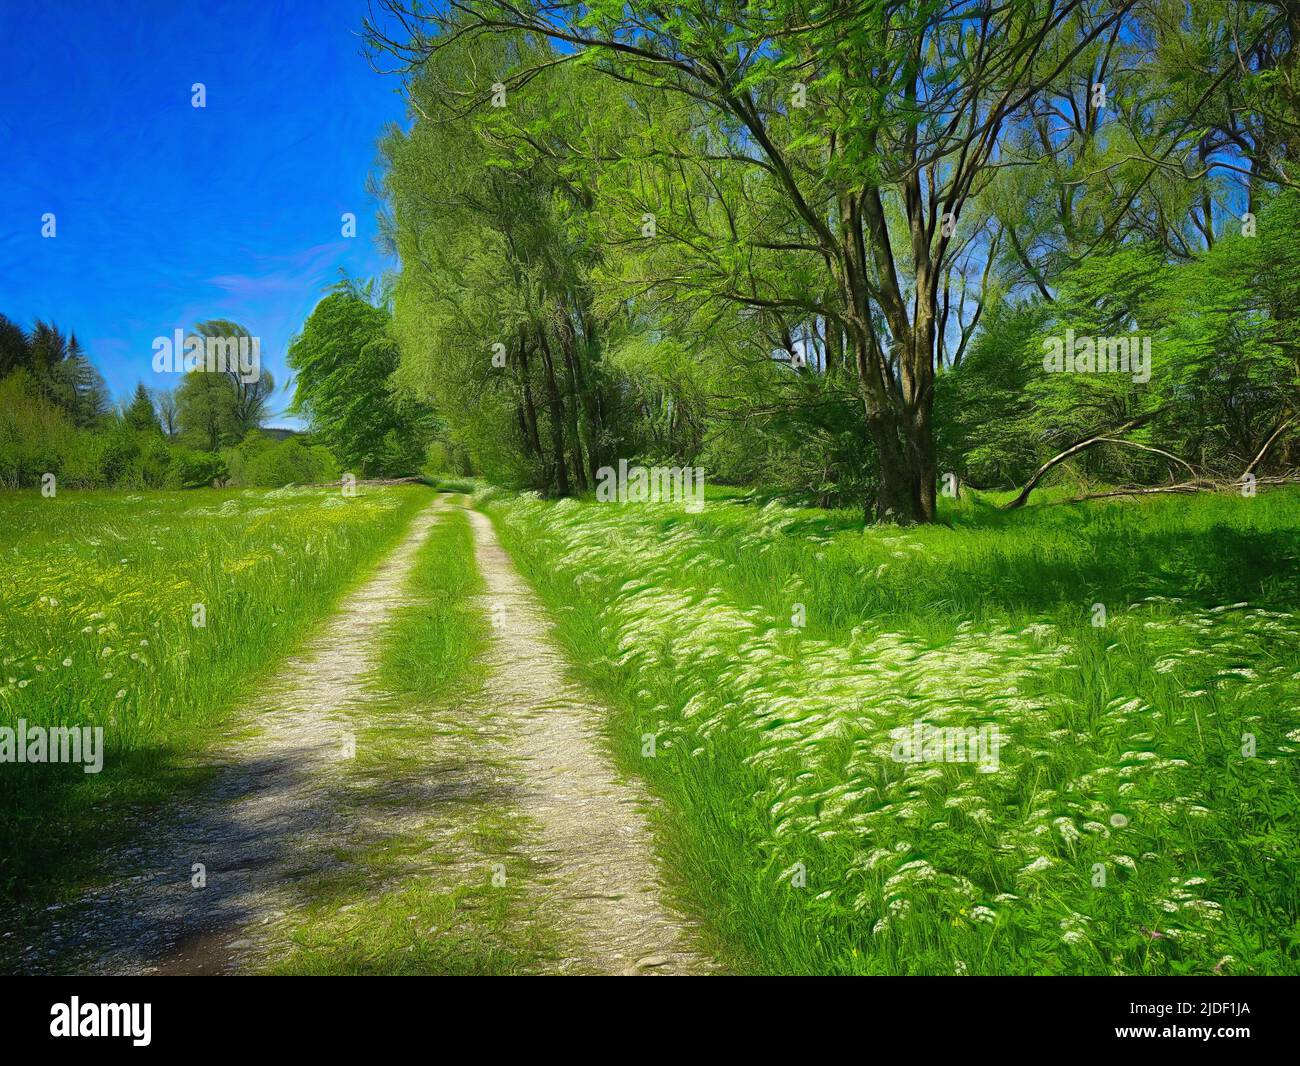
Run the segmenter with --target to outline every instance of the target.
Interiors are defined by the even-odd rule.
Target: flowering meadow
[[[714,494],[699,515],[675,506],[555,502],[487,490],[478,496],[518,564],[549,604],[577,671],[617,708],[608,737],[626,769],[642,775],[663,801],[658,830],[676,873],[674,891],[697,913],[731,965],[752,972],[918,974],[1255,974],[1300,973],[1300,493],[1039,507],[1007,514],[980,500],[949,501],[942,526],[862,529],[859,516]],[[1000,741],[992,765],[899,748],[916,729],[994,730]]]

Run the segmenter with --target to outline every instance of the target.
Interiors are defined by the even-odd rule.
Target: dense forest
[[[1297,463],[1297,296],[1300,292],[1296,43],[1300,11],[1293,3],[1057,3],[711,3],[686,5],[451,3],[442,14],[389,1],[367,29],[374,66],[407,78],[412,124],[382,142],[387,231],[403,266],[393,294],[393,329],[403,352],[397,379],[444,415],[443,460],[465,471],[559,495],[584,492],[614,456],[702,466],[713,481],[762,484],[817,503],[864,507],[868,517],[930,522],[943,487],[1016,488],[1062,452],[1068,458],[1050,473],[1082,486],[1197,490],[1250,477],[1281,477]]]

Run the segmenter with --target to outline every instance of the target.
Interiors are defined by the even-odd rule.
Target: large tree
[[[19,367],[28,366],[30,362],[30,342],[26,331],[16,322],[0,313],[0,380]]]
[[[290,346],[286,361],[296,376],[291,412],[306,417],[316,438],[328,446],[345,468],[365,475],[408,475],[417,471],[427,439],[428,411],[395,395],[391,380],[398,363],[398,348],[388,329],[390,317],[387,306],[376,306],[354,287],[344,286],[319,302]]]
[[[143,383],[138,383],[131,401],[123,410],[123,419],[133,429],[140,432],[161,432],[161,425],[150,392]]]
[[[212,452],[238,443],[243,437],[238,431],[235,413],[236,392],[229,379],[223,374],[209,373],[200,368],[195,368],[183,376],[176,390],[177,416],[180,440],[188,446],[198,450]]]
[[[388,229],[404,267],[395,295],[395,331],[404,346],[403,383],[434,400],[456,436],[485,471],[562,496],[587,489],[615,448],[609,416],[614,399],[603,367],[613,328],[608,310],[597,308],[593,276],[604,256],[595,210],[601,148],[616,137],[611,126],[625,120],[624,112],[601,110],[600,83],[586,71],[553,68],[503,107],[473,107],[487,70],[543,64],[554,54],[545,43],[516,37],[483,37],[437,55],[408,86],[413,110],[420,118],[409,131],[394,131],[382,145],[388,166],[382,186],[390,205]]]
[[[856,378],[866,426],[878,456],[877,514],[905,521],[933,521],[937,478],[932,413],[943,282],[963,206],[994,178],[1006,137],[1035,100],[1098,38],[1113,31],[1132,4],[1070,0],[1008,3],[778,3],[756,8],[740,3],[699,2],[664,8],[649,3],[575,4],[452,1],[446,16],[412,11],[393,0],[407,27],[421,27],[410,40],[392,40],[371,24],[371,44],[416,68],[466,38],[522,32],[561,43],[557,54],[483,77],[511,88],[524,86],[548,65],[579,62],[609,77],[611,93],[649,90],[658,101],[637,147],[638,160],[661,163],[661,181],[639,181],[647,211],[625,222],[628,232],[653,215],[653,240],[672,247],[660,270],[640,283],[764,312],[816,316],[832,324]],[[775,253],[820,266],[820,292],[785,284],[778,272],[749,270],[753,257]],[[680,163],[697,177],[684,190]]]
[[[4,316],[0,316],[0,376],[15,369],[26,368],[30,373],[40,395],[65,413],[78,428],[95,426],[110,410],[110,396],[103,378],[87,356],[75,333],[66,334],[55,324],[38,319],[29,334]]]
[[[246,434],[261,427],[265,422],[269,412],[269,402],[275,386],[273,375],[261,366],[260,339],[256,343],[257,363],[254,374],[246,374],[228,362],[221,372],[228,381],[234,396],[230,411],[231,431],[241,440]],[[218,319],[198,322],[194,332],[209,344],[215,343],[226,346],[224,350],[229,353],[244,351],[251,363],[254,350],[254,338],[246,327],[228,320]]]

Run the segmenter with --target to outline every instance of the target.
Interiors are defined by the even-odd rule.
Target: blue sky
[[[176,377],[152,372],[152,340],[207,318],[233,318],[262,339],[262,363],[277,379],[271,424],[297,424],[279,414],[289,401],[284,355],[289,340],[342,267],[362,278],[397,266],[376,245],[376,200],[366,192],[366,178],[376,167],[376,142],[386,124],[405,118],[398,77],[373,73],[355,36],[366,10],[365,0],[320,0],[311,3],[63,2],[6,0],[0,9],[0,312],[28,327],[37,316],[74,331],[119,399],[141,380],[151,387],[173,388]],[[41,218],[48,211],[56,216],[57,236],[43,239]],[[343,212],[356,214],[357,237],[342,237]],[[206,86],[206,108],[193,108],[191,85]]]

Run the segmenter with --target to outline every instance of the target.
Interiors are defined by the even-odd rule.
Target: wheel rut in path
[[[643,788],[618,774],[602,743],[599,730],[602,714],[565,676],[565,664],[551,636],[549,618],[500,545],[488,517],[470,510],[478,566],[486,586],[482,604],[494,619],[489,656],[490,672],[483,695],[508,725],[507,757],[516,776],[516,800],[536,828],[523,845],[540,869],[537,888],[545,897],[548,915],[568,946],[564,970],[621,974],[678,974],[710,972],[714,963],[694,948],[694,929],[666,905],[646,812],[653,801]]]

